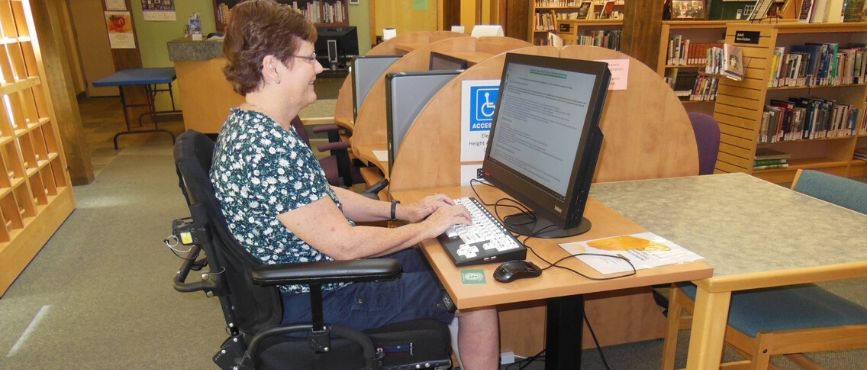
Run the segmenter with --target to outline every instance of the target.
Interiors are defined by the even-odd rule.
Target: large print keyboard
[[[451,227],[437,238],[446,250],[456,266],[460,266],[525,259],[527,250],[478,200],[472,197],[454,199],[455,203],[464,206],[471,214],[473,223],[469,225],[455,225]]]

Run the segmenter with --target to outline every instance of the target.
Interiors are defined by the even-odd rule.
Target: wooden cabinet
[[[3,46],[0,50],[0,91],[4,97],[0,109],[0,295],[2,295],[74,208],[74,199],[52,106],[44,78],[45,73],[41,58],[28,1],[0,0],[0,34]]]
[[[277,0],[277,2],[289,5],[305,14],[305,17],[317,26],[332,26],[336,27],[349,25],[348,17],[347,0]],[[214,0],[215,23],[218,31],[223,31],[232,7],[236,4],[242,2],[242,0]]]
[[[726,33],[726,42],[742,48],[746,77],[743,81],[721,80],[714,115],[720,123],[722,133],[720,151],[716,169],[720,172],[746,172],[776,183],[791,182],[796,169],[816,169],[844,176],[865,176],[865,161],[852,159],[856,148],[867,148],[867,134],[863,131],[866,90],[863,80],[855,82],[840,80],[809,82],[796,78],[785,83],[775,83],[772,74],[782,64],[798,70],[794,63],[780,60],[780,52],[791,53],[794,45],[838,45],[840,51],[850,45],[863,45],[867,40],[867,23],[805,24],[791,22],[772,24],[729,24]],[[762,143],[759,138],[762,133],[762,121],[765,108],[772,100],[786,100],[801,97],[826,101],[858,109],[856,132],[838,131],[831,135],[804,136],[797,134],[777,142]],[[787,168],[753,170],[756,148],[767,148],[788,153],[790,157]],[[838,57],[831,57],[831,64],[845,69],[845,63]]]

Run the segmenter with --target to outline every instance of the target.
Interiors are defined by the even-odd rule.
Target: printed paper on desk
[[[483,161],[483,160],[496,106],[498,99],[500,80],[466,80],[462,82],[461,107],[461,162]]]
[[[645,232],[630,235],[610,237],[586,241],[560,244],[563,248],[571,254],[588,253],[625,257],[633,264],[636,270],[644,269],[667,265],[691,262],[704,258],[664,238],[651,232]],[[576,256],[582,261],[603,274],[632,272],[628,263],[620,259],[600,256]]]
[[[629,59],[603,59],[596,61],[608,63],[608,67],[611,74],[608,90],[626,90],[628,83],[629,63]]]

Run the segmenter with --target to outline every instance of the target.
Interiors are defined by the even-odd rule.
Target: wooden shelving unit
[[[328,27],[340,27],[349,25],[347,4],[347,0],[277,0],[277,2],[290,5],[294,7],[305,14],[305,16],[317,26]],[[232,7],[241,0],[213,0],[214,4],[215,22],[217,31],[223,31]]]
[[[556,33],[564,40],[564,44],[571,45],[585,45],[605,47],[610,49],[619,51],[622,38],[621,30],[623,26],[623,19],[612,20],[596,19],[594,20],[561,20],[555,21]],[[613,31],[617,33],[615,42],[611,36]],[[605,40],[606,34],[610,40],[610,44]]]
[[[770,88],[769,84],[775,47],[786,47],[808,43],[836,42],[841,46],[867,42],[867,23],[809,24],[789,22],[773,24],[751,24],[747,23],[729,24],[726,31],[726,43],[734,44],[743,50],[746,77],[743,81],[721,80],[714,115],[720,124],[722,133],[720,151],[716,168],[717,172],[746,172],[770,181],[780,183],[792,181],[796,169],[816,169],[844,176],[867,176],[867,166],[864,161],[852,160],[855,147],[867,147],[866,135],[858,135],[820,139],[785,141],[774,143],[760,143],[758,138],[764,107],[770,99],[786,99],[791,96],[813,96],[825,99],[832,99],[841,104],[848,104],[861,109],[863,119],[867,94],[867,85],[857,84],[826,86]],[[778,169],[752,170],[757,147],[767,147],[791,154],[788,168]],[[735,34],[744,32],[757,34],[756,43],[735,40]]]
[[[623,22],[622,17],[618,19],[599,19],[597,15],[604,9],[605,4],[610,1],[596,0],[591,1],[585,0],[534,0],[530,1],[528,40],[535,45],[543,45],[547,43],[547,32],[553,32],[558,33],[557,23],[570,24],[575,26],[578,33],[588,30],[610,30],[622,28]],[[624,0],[612,1],[613,9],[623,14]],[[580,13],[584,3],[585,14],[581,14],[583,18],[575,19],[576,14]]]
[[[45,74],[30,11],[30,2],[25,0],[0,0],[0,85],[2,100],[0,107],[0,226],[0,295],[2,295],[60,225],[73,210],[75,205],[59,134],[47,88],[42,78]]]
[[[689,63],[683,64],[669,63],[670,56],[669,41],[673,36],[680,35],[683,40],[689,40],[692,46],[703,43],[722,42],[725,38],[726,28],[730,21],[726,20],[712,20],[682,21],[662,21],[657,67],[657,73],[661,76],[671,78],[679,74],[681,70],[698,71],[703,71],[706,63]],[[709,114],[713,113],[715,98],[710,98],[706,100],[696,100],[682,99],[686,110],[690,112],[701,112]],[[721,76],[710,76],[717,79]]]

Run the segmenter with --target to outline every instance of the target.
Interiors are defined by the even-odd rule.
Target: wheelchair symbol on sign
[[[470,119],[470,131],[489,131],[491,126],[494,114],[495,114],[499,91],[497,86],[476,86],[471,88]]]
[[[490,99],[490,93],[485,91],[484,98],[485,102],[480,106],[480,112],[483,117],[488,118],[492,117],[495,111],[495,105]]]

